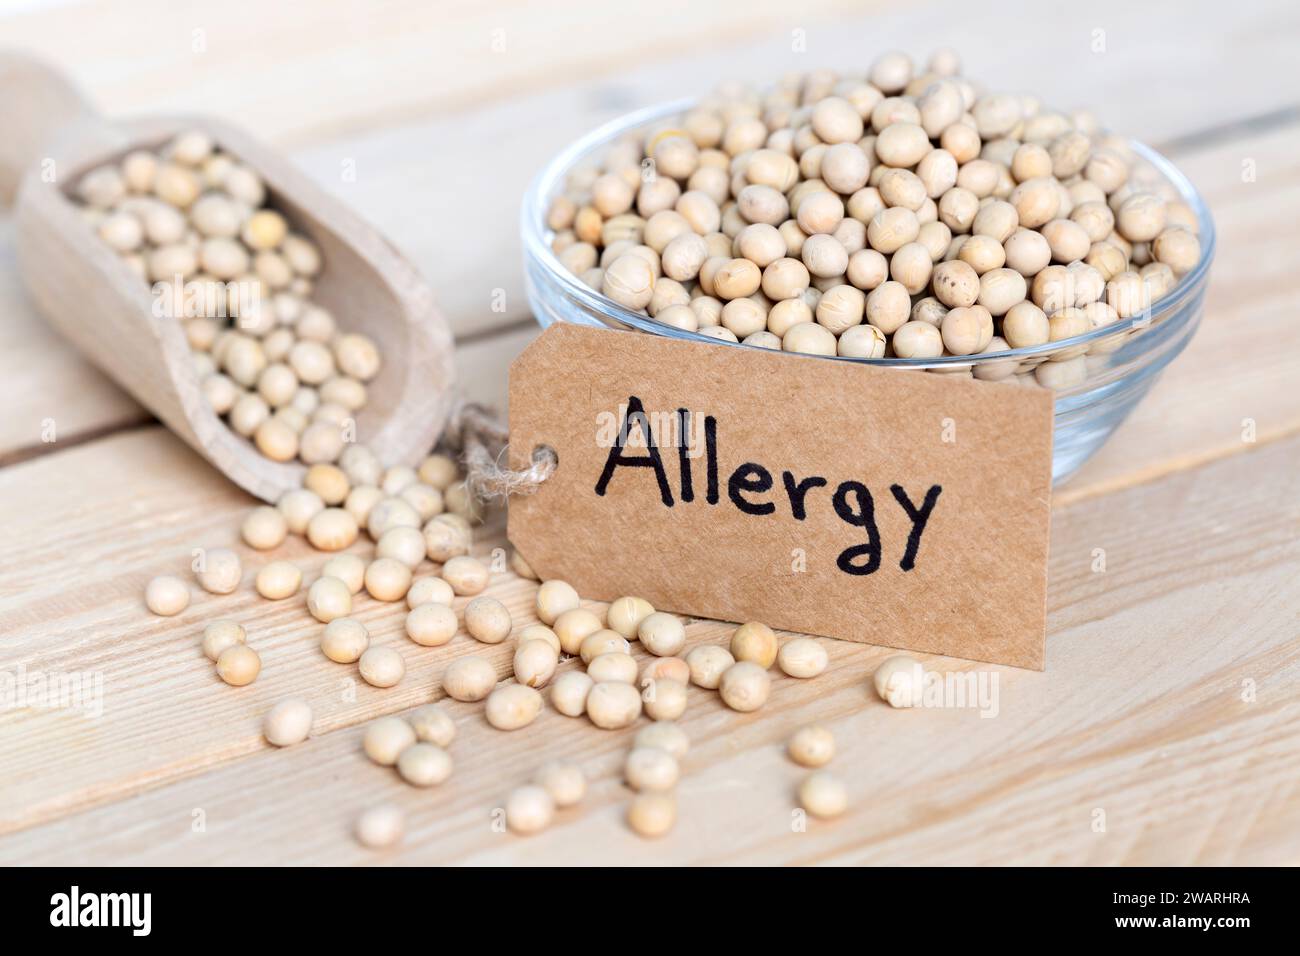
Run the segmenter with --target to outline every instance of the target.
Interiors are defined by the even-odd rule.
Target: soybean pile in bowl
[[[955,56],[943,50],[922,71],[902,54],[884,54],[863,74],[812,73],[786,76],[764,93],[732,85],[707,98],[652,107],[613,121],[572,144],[543,169],[525,197],[521,221],[529,299],[542,326],[558,321],[607,326],[733,347],[782,349],[848,362],[1052,389],[1055,393],[1054,482],[1065,480],[1105,441],[1194,334],[1201,318],[1215,239],[1208,208],[1191,184],[1167,159],[1140,143],[1102,132],[1089,113],[1057,113],[1030,96],[985,92],[961,77]]]

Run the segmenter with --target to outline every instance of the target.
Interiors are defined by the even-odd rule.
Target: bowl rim
[[[702,101],[693,97],[648,106],[615,118],[586,133],[551,159],[535,176],[524,197],[520,212],[521,236],[526,257],[540,262],[568,298],[614,321],[646,333],[716,344],[771,351],[761,346],[730,341],[669,326],[622,306],[586,284],[562,264],[550,245],[545,219],[548,201],[566,176],[580,161],[633,129],[689,111]],[[1201,258],[1150,310],[1076,336],[1040,345],[995,352],[925,358],[869,358],[816,355],[812,357],[891,368],[958,368],[984,363],[1049,357],[1059,351],[1158,323],[1156,316],[1168,313],[1181,323],[1190,319],[1192,310],[1177,311],[1204,285],[1218,244],[1212,214],[1199,192],[1170,159],[1141,142],[1129,139],[1125,143],[1172,185],[1198,218]]]

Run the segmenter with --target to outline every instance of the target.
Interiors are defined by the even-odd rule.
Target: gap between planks
[[[1092,105],[1111,128],[1157,141],[1174,139],[1241,108],[1240,90],[1249,90],[1253,110],[1268,111],[1294,105],[1295,93],[1267,73],[1300,37],[1300,9],[1276,0],[1225,22],[1207,0],[1170,16],[1167,10],[1113,1],[1002,18],[998,44],[979,45],[965,24],[969,6],[945,0],[864,17],[808,22],[804,10],[788,26],[806,31],[808,53],[795,52],[789,32],[774,28],[769,38],[708,57],[683,57],[664,62],[634,61],[628,70],[587,77],[591,83],[559,88],[556,68],[526,94],[468,112],[436,113],[405,124],[305,143],[291,156],[303,170],[374,224],[415,262],[436,288],[443,311],[457,333],[515,320],[525,303],[517,223],[519,201],[538,169],[574,138],[632,108],[711,90],[721,81],[737,77],[763,78],[825,62],[862,70],[874,51],[897,46],[924,57],[929,49],[915,49],[919,35],[964,49],[971,73],[994,88],[1020,89],[1026,76],[1038,76],[1036,93],[1063,110]],[[311,75],[328,54],[321,34],[302,30],[299,22],[272,56],[258,56],[257,41],[272,44],[281,37],[273,28],[241,41],[240,83],[221,84],[171,49],[124,75],[112,42],[131,43],[117,19],[95,6],[105,30],[48,31],[46,44],[58,50],[82,36],[87,48],[71,59],[108,89],[121,82],[133,95],[120,107],[137,111],[153,108],[202,112],[205,104],[236,122],[245,107],[293,112],[293,116],[248,114],[250,130],[283,142],[282,134],[313,109],[334,116],[372,73],[335,69],[304,90],[301,77]],[[564,17],[542,16],[533,26],[563,33],[545,47],[551,66],[584,56],[595,34],[583,31],[584,43],[573,45]],[[392,69],[408,85],[411,68],[439,67],[426,42],[416,64],[398,56],[371,66],[377,77]],[[491,85],[502,58],[479,55],[466,62],[469,83]],[[365,113],[410,91],[398,81],[367,95]],[[1091,49],[1097,23],[1123,24],[1108,31],[1110,46],[1104,56]],[[487,311],[500,290],[511,304],[509,316]],[[251,91],[272,87],[292,94],[245,101]],[[658,13],[655,30],[677,15],[699,18],[695,10]],[[419,46],[420,37],[400,30],[394,42]],[[1150,76],[1180,75],[1179,84],[1151,83]],[[1045,44],[1032,39],[1046,29],[1060,42]],[[177,87],[177,76],[197,81],[194,88]],[[1004,48],[1017,48],[1016,58],[998,54]],[[328,94],[339,79],[345,88]]]
[[[208,111],[245,121],[253,132],[282,146],[351,138],[574,83],[598,89],[617,108],[630,108],[648,92],[663,100],[704,91],[734,76],[762,79],[823,65],[861,71],[878,54],[897,47],[922,60],[940,45],[961,50],[972,76],[997,88],[1016,89],[1034,75],[1038,94],[1065,109],[1078,108],[1081,86],[1096,103],[1110,102],[1121,117],[1155,127],[1157,138],[1238,105],[1236,90],[1250,90],[1254,101],[1272,109],[1288,94],[1285,85],[1269,82],[1300,29],[1294,6],[1281,0],[1253,4],[1225,22],[1213,0],[1189,0],[1174,17],[1166,8],[1104,0],[1082,7],[1032,10],[997,0],[975,22],[959,0],[906,4],[817,0],[794,9],[774,0],[721,0],[704,6],[677,1],[647,9],[580,0],[560,10],[517,2],[490,11],[442,2],[400,3],[369,11],[343,0],[320,0],[309,23],[295,12],[252,0],[175,3],[145,0],[131,21],[110,2],[82,2],[8,14],[3,21],[8,42],[52,58],[98,96],[109,113]],[[122,51],[140,48],[136,22],[148,22],[158,42],[123,68]],[[1179,75],[1179,84],[1143,83],[1148,77]]]
[[[480,334],[472,334],[457,340],[458,393],[467,399],[504,413],[504,387],[509,363],[540,331],[534,319],[526,318],[511,325]],[[49,456],[137,429],[161,424],[123,393],[123,402],[128,408],[124,418],[112,423],[59,433],[56,441],[22,445],[0,452],[0,469],[32,460]],[[93,369],[86,368],[87,375],[99,377]],[[106,388],[116,391],[116,386],[104,381]]]
[[[1221,462],[1210,464],[1206,464],[1206,462],[1212,462],[1213,459],[1200,459],[1197,463],[1197,467],[1203,466],[1213,468],[1217,468],[1230,463],[1228,462]],[[1176,363],[1172,369],[1171,367],[1170,376],[1172,372],[1173,374],[1174,369],[1178,369],[1180,363]],[[1222,279],[1222,268],[1218,268],[1217,269],[1218,277]],[[1241,153],[1244,147],[1244,143],[1243,146],[1236,148],[1235,152]],[[1279,432],[1277,436],[1286,436],[1287,432]],[[1206,329],[1202,329],[1199,338],[1206,333]],[[1067,490],[1069,490],[1070,486],[1067,486]],[[1090,463],[1088,467],[1092,467]],[[1161,475],[1156,477],[1162,477]],[[1256,449],[1259,450],[1263,449]]]
[[[1300,646],[1290,628],[1300,608],[1292,582],[1300,568],[1300,510],[1278,511],[1276,501],[1300,501],[1300,440],[1293,439],[1076,507],[1053,526],[1050,667],[1042,674],[926,656],[932,667],[999,674],[1002,688],[1000,716],[986,721],[972,711],[894,712],[873,698],[865,679],[886,650],[831,641],[832,668],[807,683],[777,677],[770,705],[754,716],[731,713],[696,687],[683,724],[694,742],[681,788],[682,821],[674,834],[650,846],[630,836],[620,819],[627,794],[618,777],[630,732],[602,732],[547,710],[535,725],[509,735],[486,727],[479,705],[451,704],[460,731],[452,749],[458,772],[437,791],[414,791],[360,755],[358,728],[327,714],[324,732],[302,746],[274,752],[258,738],[258,717],[282,689],[214,687],[207,696],[237,694],[246,701],[232,721],[240,736],[179,775],[172,764],[154,768],[89,803],[65,803],[60,820],[38,810],[20,826],[40,825],[0,840],[0,857],[8,862],[275,863],[407,862],[548,863],[666,862],[1156,864],[1293,863],[1300,859],[1300,726],[1288,716],[1300,684]],[[801,773],[780,752],[789,731],[810,720],[830,724],[842,749],[831,767],[849,782],[854,798],[848,817],[791,834],[790,794]],[[492,833],[490,814],[507,790],[547,758],[578,759],[594,781],[584,806],[562,814],[553,830],[530,839]],[[373,855],[356,846],[346,831],[356,811],[377,800],[396,800],[410,813],[409,837],[398,851]],[[447,659],[466,650],[486,654],[507,674],[510,644],[485,647],[463,637],[423,655]],[[491,588],[520,618],[534,586],[506,574]],[[402,693],[398,687],[364,718],[408,708],[438,695]],[[318,687],[315,669],[335,668],[302,648],[299,686]],[[689,627],[690,645],[724,638],[728,625],[701,621]],[[1089,568],[1096,544],[1110,550],[1110,567],[1101,575]],[[207,832],[192,832],[194,811],[202,810]],[[1097,809],[1105,811],[1105,833],[1094,830]],[[19,785],[30,768],[16,763]],[[1256,697],[1240,695],[1249,680]],[[184,733],[183,717],[169,731]]]
[[[1289,123],[1239,143],[1223,143],[1222,126],[1211,127],[1183,161],[1184,169],[1201,187],[1215,213],[1219,230],[1219,255],[1211,279],[1205,322],[1185,353],[1164,374],[1153,393],[1080,474],[1056,492],[1065,501],[1159,476],[1168,470],[1231,453],[1233,444],[1222,439],[1203,447],[1213,434],[1204,431],[1202,420],[1215,421],[1220,436],[1239,429],[1241,417],[1255,415],[1261,434],[1274,438],[1292,433],[1300,419],[1300,410],[1290,398],[1287,341],[1297,337],[1293,322],[1288,321],[1292,264],[1286,253],[1286,221],[1300,215],[1300,168],[1295,159],[1300,123]],[[92,369],[33,316],[8,270],[0,279],[0,305],[17,311],[17,320],[0,333],[10,347],[0,351],[0,364],[6,356],[26,356],[12,374],[26,377],[33,366],[55,381],[55,395],[46,398],[34,385],[20,389],[7,422],[10,443],[23,431],[37,435],[43,419],[67,403],[75,426],[62,434],[75,438],[88,434],[107,435],[147,420],[146,413]],[[516,315],[507,327],[474,329],[458,338],[461,379],[473,400],[504,408],[505,368],[536,330],[530,318]],[[26,441],[6,450],[0,434],[0,465],[59,450],[59,446]],[[1257,162],[1259,178],[1255,183],[1242,183],[1240,164],[1243,155]],[[1225,411],[1229,404],[1245,410],[1230,430]],[[120,418],[96,424],[93,419],[101,407]],[[1181,441],[1193,447],[1185,459],[1169,452]],[[1137,468],[1123,458],[1135,450],[1148,460]],[[1140,428],[1143,440],[1125,444],[1121,437]],[[1244,336],[1239,330],[1262,324],[1268,327]],[[0,248],[12,254],[12,230]]]

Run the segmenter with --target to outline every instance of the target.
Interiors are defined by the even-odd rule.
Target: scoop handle
[[[10,206],[21,181],[33,169],[53,179],[60,175],[47,148],[73,134],[78,142],[101,139],[108,145],[114,141],[111,127],[65,73],[41,60],[16,50],[0,49],[0,114],[5,116],[4,135],[0,137],[0,204]]]

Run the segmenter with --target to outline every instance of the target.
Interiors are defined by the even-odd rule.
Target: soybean
[[[644,792],[636,795],[629,804],[627,812],[627,821],[632,830],[641,836],[651,838],[663,836],[672,829],[676,821],[676,797],[670,792]]]
[[[634,743],[637,748],[647,747],[660,749],[667,752],[676,760],[680,761],[686,756],[690,746],[689,739],[681,727],[671,720],[655,720],[657,721],[643,728],[637,733]]]
[[[789,641],[780,648],[777,655],[777,662],[781,670],[789,676],[799,678],[810,678],[821,674],[828,666],[828,654],[821,642],[812,638],[797,638]]]
[[[176,616],[190,604],[190,592],[185,582],[174,576],[164,575],[153,578],[148,584],[145,593],[145,604],[153,614],[163,616]]]
[[[273,561],[259,570],[255,578],[255,588],[262,597],[272,600],[281,600],[296,594],[301,585],[302,571],[295,565],[286,561]]]
[[[685,711],[688,700],[687,688],[684,682],[669,678],[659,678],[649,681],[643,676],[640,683],[642,689],[643,705],[646,715],[657,721],[670,721],[679,719]]]
[[[638,637],[644,649],[657,656],[675,656],[685,645],[685,629],[680,620],[673,615],[663,612],[654,612],[643,619],[638,628]]]
[[[588,666],[587,672],[597,683],[606,682],[622,682],[630,684],[635,683],[637,676],[637,665],[634,659],[627,653],[614,652],[602,654],[593,659]]]
[[[495,728],[508,731],[521,728],[531,723],[539,715],[542,705],[541,695],[533,688],[518,684],[508,684],[494,690],[488,697],[485,707],[485,714],[488,721]]]
[[[355,834],[358,842],[367,847],[376,849],[392,846],[402,838],[405,826],[405,817],[400,809],[390,804],[384,804],[367,810],[359,816],[355,825]]]
[[[810,814],[821,818],[832,818],[840,815],[847,809],[848,801],[847,790],[839,778],[825,771],[820,771],[809,775],[801,784],[798,790],[799,805]]]
[[[921,663],[906,655],[894,655],[887,658],[878,666],[873,675],[873,684],[878,695],[896,709],[917,706],[922,702],[925,682],[925,673]]]
[[[321,648],[325,656],[332,661],[339,663],[353,663],[359,660],[369,647],[369,635],[365,626],[357,620],[346,617],[338,617],[329,622],[322,633]]]
[[[406,747],[398,756],[396,764],[399,775],[408,783],[418,787],[429,787],[442,783],[451,776],[453,768],[452,758],[442,747],[426,742],[415,742]]]
[[[368,725],[363,735],[362,745],[365,753],[373,762],[386,766],[394,766],[404,750],[416,743],[416,734],[411,725],[401,718],[393,716],[381,718]]]
[[[403,599],[410,588],[412,577],[410,568],[393,558],[378,558],[367,567],[364,578],[364,582],[367,592],[377,600],[384,602],[394,602]]]
[[[555,710],[567,716],[576,717],[583,715],[586,711],[588,698],[595,682],[589,675],[580,671],[569,671],[557,677],[551,687],[550,700]]]
[[[678,764],[672,755],[665,750],[654,747],[638,746],[629,753],[624,766],[624,776],[629,786],[636,791],[669,791],[676,785],[680,775]]]
[[[693,649],[687,654],[685,659],[690,671],[690,682],[707,689],[717,689],[723,673],[735,663],[735,657],[726,649],[717,645],[702,645]]]
[[[470,635],[482,643],[493,644],[503,642],[510,632],[513,623],[508,609],[499,600],[481,595],[470,601],[464,611],[465,626]]]
[[[833,734],[825,728],[816,724],[799,729],[790,739],[787,744],[787,750],[792,760],[805,767],[819,767],[829,762],[835,754],[835,744]]]
[[[776,659],[778,647],[777,639],[773,631],[766,625],[756,621],[741,625],[733,634],[730,644],[730,652],[736,661],[751,661],[766,671]]]
[[[425,577],[414,580],[408,590],[406,597],[409,608],[413,610],[422,604],[431,602],[451,606],[454,596],[454,592],[449,584],[440,577]]]
[[[562,761],[552,761],[540,768],[534,782],[548,793],[556,807],[562,808],[574,805],[581,801],[586,791],[586,779],[581,769],[576,765]]]
[[[533,688],[544,686],[554,674],[558,663],[558,653],[552,645],[542,640],[530,640],[521,644],[515,653],[513,660],[513,672],[518,682]]]
[[[542,582],[537,591],[536,598],[536,610],[539,620],[548,625],[553,625],[562,613],[580,607],[580,599],[575,589],[566,582],[558,580]]]
[[[444,672],[442,683],[444,691],[454,699],[464,701],[476,701],[484,699],[491,693],[497,682],[497,674],[492,664],[483,658],[475,656],[467,656],[452,662]]]
[[[263,729],[264,735],[268,742],[278,747],[290,746],[304,741],[310,733],[313,717],[311,706],[301,699],[291,698],[278,702],[264,718]]]
[[[749,712],[759,709],[766,701],[770,692],[770,679],[765,669],[758,664],[748,661],[739,661],[722,673],[719,684],[719,691],[723,701],[731,709],[743,712]]]
[[[449,583],[457,595],[476,595],[487,587],[490,575],[487,567],[476,559],[465,555],[460,555],[451,558],[445,563],[441,572],[443,579]]]
[[[620,729],[633,724],[642,711],[642,699],[636,688],[632,684],[621,682],[599,682],[592,686],[586,700],[586,712],[593,724],[604,729]]]
[[[582,608],[573,608],[562,613],[553,622],[553,630],[559,640],[563,652],[571,656],[579,654],[583,641],[591,635],[602,629],[600,619],[592,612]]]
[[[429,704],[409,714],[407,719],[415,733],[418,740],[433,744],[444,749],[448,747],[456,735],[455,723],[442,707],[436,704]]]
[[[1182,276],[1202,260],[1196,217],[1185,203],[1162,199],[1162,187],[1130,184],[1139,161],[1109,144],[1086,114],[1057,113],[1030,97],[992,92],[975,95],[949,54],[936,61],[945,72],[923,72],[902,54],[887,54],[870,69],[867,81],[822,70],[804,77],[794,92],[783,83],[769,94],[734,87],[680,120],[688,134],[670,130],[611,146],[603,168],[572,178],[545,217],[565,266],[627,308],[645,311],[666,325],[722,340],[800,353],[856,359],[930,359],[948,355],[982,356],[966,367],[980,380],[1006,379],[1016,366],[993,357],[993,333],[1012,348],[1022,347],[995,322],[1028,302],[1044,305],[1024,287],[1054,261],[1072,269],[1087,262],[1104,281],[1155,260]],[[936,300],[945,310],[982,309],[977,312],[911,314],[914,301]],[[1036,373],[1058,388],[1082,365]],[[661,174],[651,183],[637,183],[638,158]],[[1064,346],[1051,356],[1061,362],[1083,354]],[[1063,305],[1082,309],[1102,294]]]
[[[241,536],[248,545],[258,550],[269,550],[279,546],[287,538],[288,524],[283,514],[275,508],[264,505],[252,510],[245,518],[241,526]]]
[[[522,835],[530,835],[539,832],[549,826],[553,819],[555,808],[555,801],[546,789],[537,785],[525,785],[514,790],[508,795],[505,806],[505,817],[507,825],[511,830]]]
[[[225,620],[213,621],[204,627],[202,646],[205,656],[215,662],[222,652],[228,647],[246,642],[246,633],[243,626],[233,621]]]
[[[228,647],[219,654],[216,661],[217,672],[223,681],[233,686],[245,686],[256,679],[261,669],[261,659],[255,650],[243,643],[237,643]]]
[[[455,612],[447,605],[427,601],[410,610],[405,618],[405,630],[409,638],[417,644],[428,647],[435,647],[445,645],[454,637],[459,625]]]
[[[337,578],[324,576],[312,584],[308,593],[307,604],[309,612],[319,621],[327,624],[333,620],[350,614],[352,609],[352,593],[345,582]]]
[[[632,596],[618,598],[610,604],[606,612],[606,626],[629,641],[636,639],[639,626],[644,619],[655,612],[654,607],[643,598]]]
[[[385,688],[393,686],[400,682],[405,673],[405,663],[400,653],[393,649],[384,647],[371,647],[364,651],[358,661],[359,673],[366,682],[376,687]]]

